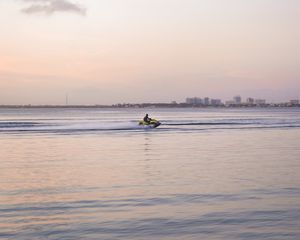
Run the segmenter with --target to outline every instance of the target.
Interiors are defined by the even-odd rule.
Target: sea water
[[[296,240],[300,239],[300,108],[258,108],[242,109],[202,108],[166,109],[152,108],[146,109],[56,108],[41,108],[37,109],[0,109],[0,239],[132,239],[249,239]],[[152,117],[159,119],[163,124],[158,128],[150,129],[136,125],[146,112]]]

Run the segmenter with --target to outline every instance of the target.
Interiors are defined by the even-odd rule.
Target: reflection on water
[[[6,131],[0,135],[0,239],[207,239],[300,239],[300,180],[299,143],[300,129],[295,127],[291,129],[282,128],[270,129],[226,129],[206,131],[193,130],[183,131],[155,131],[120,131],[72,133],[66,134],[49,132],[13,133]],[[198,120],[199,113],[187,112],[187,114],[157,110],[169,123],[181,116],[185,116],[184,121]],[[294,111],[286,113],[267,113],[277,119],[283,120],[288,116],[290,122],[297,122],[298,116]],[[58,113],[57,117],[77,119],[88,116],[86,112],[73,112],[71,117],[66,113]],[[256,118],[260,113],[238,112],[229,114],[232,119],[247,115],[247,119]],[[9,116],[2,115],[2,122],[24,120],[24,115],[16,116],[15,112]],[[42,117],[40,112],[27,114],[33,122]],[[128,119],[133,113],[121,113],[117,117]],[[209,111],[201,114],[201,116],[210,115]],[[107,113],[103,113],[108,121]]]

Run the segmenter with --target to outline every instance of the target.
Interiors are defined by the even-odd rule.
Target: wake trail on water
[[[202,121],[192,121],[186,120],[178,121],[170,120],[162,121],[162,125],[155,129],[148,126],[142,126],[138,125],[138,121],[121,121],[104,121],[81,119],[83,120],[77,120],[62,119],[58,120],[46,120],[40,121],[32,120],[0,121],[0,133],[24,133],[28,132],[39,133],[66,133],[70,134],[78,132],[88,132],[111,131],[143,131],[152,129],[156,131],[158,130],[181,131],[190,130],[188,131],[207,130],[236,129],[270,128],[281,128],[300,127],[299,122],[292,122],[272,121],[272,122],[261,120],[254,120],[249,119],[245,120],[234,120]]]
[[[54,123],[48,122],[50,123],[36,122],[0,122],[0,132],[27,132],[25,131],[32,132],[65,132],[88,131],[98,131],[105,130],[109,131],[118,130],[136,130],[148,128],[143,126],[139,126],[137,122],[79,122],[72,122]]]
[[[229,122],[186,122],[184,123],[166,123],[163,125],[168,126],[191,126],[195,125],[193,126],[202,125],[247,125],[252,123],[245,123]]]

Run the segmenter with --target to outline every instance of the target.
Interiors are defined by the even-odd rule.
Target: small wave
[[[0,122],[0,129],[3,128],[10,128],[25,127],[33,127],[39,125],[40,125],[40,123],[34,122]]]
[[[244,195],[243,193],[227,194],[217,193],[213,194],[179,194],[160,196],[118,198],[98,199],[80,199],[76,201],[58,201],[39,203],[24,203],[0,205],[0,220],[10,226],[14,226],[14,232],[7,226],[0,230],[0,237],[19,239],[77,239],[80,235],[87,239],[108,239],[163,239],[177,237],[181,239],[186,239],[191,235],[193,239],[213,239],[217,234],[223,239],[299,239],[300,235],[298,228],[300,216],[300,209],[294,206],[284,207],[275,207],[271,205],[267,208],[248,203],[255,203],[263,196],[258,195],[255,199],[251,193]],[[178,214],[168,214],[168,211],[161,211],[156,215],[134,214],[142,208],[148,213],[155,207],[168,210],[167,206],[176,207],[182,209],[197,206],[191,215],[188,210],[184,215]],[[246,208],[223,208],[204,212],[200,210],[205,208],[208,204],[218,206],[227,202],[241,204],[243,202],[247,203]],[[105,216],[117,213],[120,218],[110,218]],[[289,229],[288,233],[285,229]]]

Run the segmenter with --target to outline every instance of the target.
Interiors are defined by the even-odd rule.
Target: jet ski
[[[142,126],[153,128],[155,128],[159,126],[160,125],[162,124],[157,120],[155,119],[151,119],[150,122],[146,122],[142,120],[140,122],[139,120],[139,125]]]

